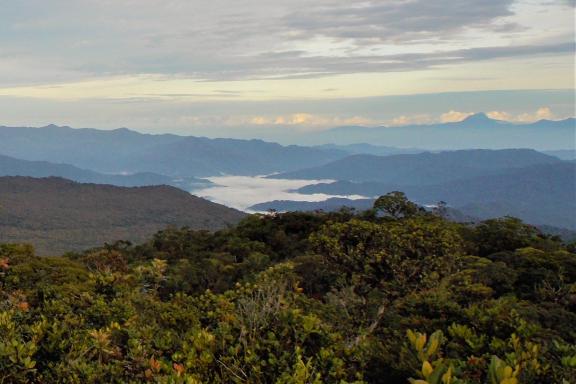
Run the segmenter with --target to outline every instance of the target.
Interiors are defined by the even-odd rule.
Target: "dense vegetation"
[[[571,383],[576,375],[576,260],[575,248],[545,235],[513,218],[494,219],[472,226],[445,221],[442,209],[430,214],[395,192],[378,199],[373,210],[365,212],[293,213],[249,216],[235,227],[213,233],[176,228],[164,230],[142,245],[120,242],[84,252],[46,258],[36,257],[30,245],[0,245],[0,382],[136,383],[141,382],[176,383],[444,383]]]
[[[121,239],[137,242],[143,242],[158,231],[169,226],[188,226],[194,229],[204,229],[217,230],[238,222],[246,215],[242,212],[199,198],[177,188],[166,186],[151,186],[130,188],[95,184],[82,184],[60,178],[0,177],[0,239],[5,242],[33,244],[38,255],[58,255],[71,250],[82,250]]]

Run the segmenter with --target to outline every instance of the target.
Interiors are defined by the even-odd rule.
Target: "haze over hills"
[[[562,162],[558,158],[528,149],[508,149],[506,150],[467,150],[386,156],[362,155],[353,155],[322,166],[274,175],[269,177],[281,179],[311,179],[316,180],[327,179],[353,181],[359,182],[366,181],[375,181],[381,183],[400,185],[417,185],[434,184],[455,180],[499,173],[504,169],[522,167],[538,164],[552,164]]]
[[[284,146],[259,140],[214,139],[180,136],[168,134],[158,135],[143,134],[123,128],[110,131],[90,129],[76,129],[51,125],[40,128],[12,127],[0,127],[0,154],[26,160],[39,160],[70,164],[81,168],[110,173],[130,172],[128,173],[151,172],[173,177],[210,176],[222,174],[254,175],[293,170],[305,167],[324,164],[347,155],[347,152],[296,146]]]
[[[315,203],[280,201],[262,202],[250,208],[257,210],[275,209],[335,209],[343,204],[366,208],[371,204],[370,198],[395,190],[403,190],[411,198],[422,204],[432,204],[442,199],[466,214],[481,218],[506,215],[515,215],[532,223],[574,229],[573,215],[574,186],[569,184],[574,177],[574,169],[560,159],[571,155],[569,150],[542,152],[530,149],[476,149],[445,151],[433,151],[416,147],[400,148],[370,143],[345,145],[327,144],[315,147],[288,146],[256,140],[219,139],[179,136],[170,134],[156,135],[143,134],[123,128],[109,131],[52,126],[41,128],[0,128],[0,176],[63,177],[77,182],[134,186],[167,184],[189,191],[207,184],[193,176],[238,175],[250,176],[274,173],[268,180],[279,179],[326,180],[337,180],[331,184],[309,185],[296,191],[301,194],[321,193],[330,196],[366,195],[367,200],[344,200],[337,198]],[[443,124],[441,129],[484,132],[488,129],[509,132],[508,128],[559,131],[565,130],[567,122],[543,122],[522,126],[499,122],[479,113],[459,123]],[[433,130],[441,126],[420,126],[408,135],[414,138],[419,129]],[[231,197],[234,190],[223,191]],[[133,174],[109,174],[126,172]]]
[[[42,161],[30,161],[17,159],[6,156],[0,155],[0,176],[26,176],[40,178],[55,176],[82,183],[108,184],[112,185],[129,187],[155,185],[169,185],[188,190],[193,187],[210,185],[211,183],[207,180],[190,177],[178,179],[148,172],[125,175],[116,175],[104,174],[89,170],[82,169],[68,164],[59,164]]]
[[[285,146],[260,140],[216,139],[168,134],[153,135],[140,133],[123,128],[114,130],[76,129],[51,125],[40,128],[14,127],[0,127],[0,154],[26,160],[40,160],[67,164],[104,173],[139,172],[151,172],[169,176],[212,176],[222,174],[252,175],[291,171],[325,164],[351,154],[373,154],[377,155],[412,154],[428,150],[438,150],[472,148],[533,148],[545,150],[566,150],[566,146],[576,141],[576,131],[575,120],[550,121],[544,120],[529,124],[515,124],[491,119],[481,113],[456,123],[394,127],[341,127],[319,132],[307,132],[306,142],[315,141],[320,145],[315,147]],[[564,152],[557,152],[564,158],[570,154]]]
[[[568,162],[559,162],[551,164],[539,164],[521,168],[507,169],[498,174],[482,176],[429,185],[394,185],[375,182],[354,183],[347,181],[340,181],[329,184],[320,184],[307,186],[298,190],[299,193],[309,194],[322,193],[332,195],[361,195],[373,198],[397,190],[403,191],[411,199],[423,205],[430,205],[442,201],[470,216],[485,218],[509,215],[518,217],[532,224],[569,228],[576,230],[576,164]],[[333,200],[329,203],[332,207],[337,204],[344,205],[351,202]],[[357,207],[361,202],[351,203]]]
[[[569,149],[560,150],[544,151],[542,152],[559,158],[568,161],[572,160],[576,160],[576,147],[575,148]],[[576,143],[574,143],[575,145],[576,146]]]
[[[529,149],[514,149],[510,150],[467,150],[388,156],[354,155],[323,166],[271,176],[272,178],[305,179],[315,180],[326,179],[337,180],[332,183],[323,183],[306,186],[294,191],[301,194],[322,194],[330,196],[364,196],[368,199],[352,200],[334,197],[320,202],[273,201],[255,205],[250,208],[259,211],[274,209],[281,211],[290,210],[313,210],[317,209],[334,210],[342,206],[349,206],[364,210],[370,206],[374,198],[392,191],[404,191],[410,199],[424,205],[430,205],[442,201],[466,215],[482,219],[508,215],[518,217],[532,224],[576,229],[576,164]]]
[[[3,242],[17,242],[33,244],[41,255],[51,255],[73,250],[80,250],[118,240],[142,241],[157,231],[170,226],[187,226],[194,229],[214,230],[223,228],[242,219],[246,214],[191,195],[179,189],[168,186],[160,186],[129,188],[94,184],[81,184],[58,178],[0,177],[0,232]]]
[[[341,145],[331,144],[325,144],[316,146],[316,148],[325,149],[338,150],[343,151],[349,154],[366,154],[380,156],[386,156],[402,154],[416,154],[426,152],[429,150],[416,148],[403,148],[379,145],[375,145],[366,143],[358,143],[354,144]]]
[[[306,140],[319,144],[330,143],[342,145],[361,143],[399,147],[422,148],[441,150],[448,149],[483,148],[493,149],[514,148],[531,148],[543,150],[559,150],[566,149],[567,143],[576,143],[576,120],[572,118],[558,121],[542,120],[533,123],[519,124],[491,119],[484,113],[477,113],[460,122],[425,125],[415,125],[391,127],[361,127],[355,126],[335,128],[309,135]]]

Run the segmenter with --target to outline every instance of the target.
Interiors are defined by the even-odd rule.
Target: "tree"
[[[345,223],[328,224],[312,237],[312,242],[317,252],[325,258],[326,262],[341,273],[341,288],[350,288],[366,305],[375,309],[366,308],[365,313],[375,313],[374,317],[364,324],[365,329],[353,339],[351,345],[356,346],[367,336],[373,333],[379,325],[386,311],[395,300],[413,293],[437,286],[443,277],[450,275],[458,266],[458,259],[463,249],[463,242],[454,224],[433,216],[417,216],[401,221],[395,221],[378,224],[355,219]]]
[[[374,203],[373,208],[377,213],[382,213],[395,219],[411,217],[423,212],[423,208],[408,200],[406,196],[403,192],[395,191],[379,197]]]
[[[474,230],[472,235],[474,243],[478,244],[478,255],[484,257],[497,252],[510,251],[530,246],[538,237],[540,233],[535,227],[525,224],[519,219],[512,217],[505,217],[501,218],[487,220],[479,224]]]

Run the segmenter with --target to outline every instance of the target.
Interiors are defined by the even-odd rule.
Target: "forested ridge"
[[[0,244],[0,383],[292,383],[375,383],[456,384],[573,383],[576,373],[576,248],[510,217],[473,224],[459,224],[446,220],[442,206],[431,213],[408,201],[400,192],[378,198],[372,210],[250,215],[235,226],[214,232],[177,228],[163,230],[141,245],[121,242],[57,257],[37,257],[30,245]]]
[[[127,188],[110,185],[84,184],[56,177],[38,178],[15,176],[17,177],[0,177],[0,241],[15,243],[28,243],[34,245],[37,254],[42,256],[62,254],[67,251],[82,250],[121,239],[136,242],[142,242],[158,231],[169,226],[188,226],[194,229],[205,229],[216,230],[238,222],[246,215],[241,212],[197,197],[177,188],[164,185]]]

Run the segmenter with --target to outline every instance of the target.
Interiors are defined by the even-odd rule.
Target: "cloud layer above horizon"
[[[124,125],[151,131],[195,129],[228,124],[231,130],[250,125],[314,126],[338,124],[415,121],[428,113],[423,106],[415,103],[410,114],[394,112],[357,114],[344,108],[342,103],[332,111],[288,108],[289,103],[308,100],[323,101],[448,92],[475,92],[501,90],[543,90],[539,106],[529,105],[524,111],[503,101],[502,108],[487,111],[509,120],[524,120],[538,108],[553,108],[547,116],[565,117],[574,115],[570,97],[555,107],[544,97],[546,89],[574,89],[573,0],[391,0],[369,1],[321,0],[314,1],[218,0],[207,2],[184,0],[22,0],[3,3],[0,16],[0,112],[7,123],[32,124],[61,116],[61,120],[48,122],[105,127]],[[110,113],[116,121],[90,120],[96,105],[123,105],[124,114]],[[482,106],[467,111],[455,103],[434,114],[456,116],[481,110]],[[136,115],[150,104],[164,117],[145,122]],[[237,112],[238,103],[266,106],[268,110]],[[210,102],[210,113],[198,112],[197,105]],[[28,115],[16,115],[26,105],[32,110]],[[172,120],[166,120],[167,111],[177,111]]]

